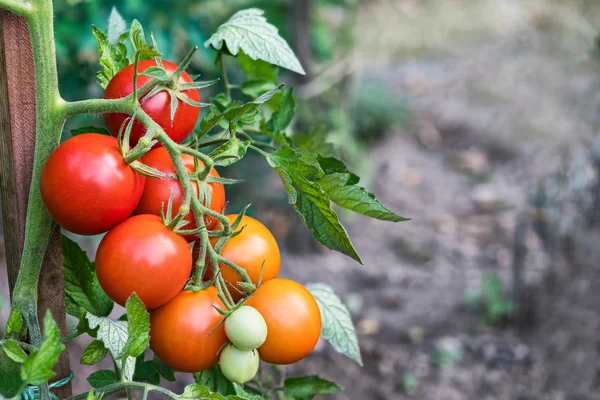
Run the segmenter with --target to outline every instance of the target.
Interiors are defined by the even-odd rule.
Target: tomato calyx
[[[180,100],[185,103],[193,107],[200,108],[213,106],[212,104],[198,102],[189,98],[184,92],[188,90],[199,89],[205,88],[217,83],[219,79],[208,81],[196,81],[189,83],[179,83],[180,78],[191,62],[192,58],[198,47],[194,46],[178,66],[176,70],[171,74],[167,72],[159,57],[155,58],[157,66],[145,69],[141,74],[159,81],[159,83],[146,93],[141,93],[139,100],[140,104],[162,91],[166,91],[169,95],[170,101],[170,113],[171,121],[173,120]]]

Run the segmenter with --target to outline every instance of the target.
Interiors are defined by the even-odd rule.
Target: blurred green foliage
[[[485,276],[483,280],[482,288],[480,293],[470,293],[466,294],[465,299],[468,304],[478,310],[480,314],[480,320],[482,324],[489,325],[493,325],[503,321],[514,315],[515,310],[515,306],[512,300],[505,295],[504,285],[500,276],[496,273],[490,273]]]

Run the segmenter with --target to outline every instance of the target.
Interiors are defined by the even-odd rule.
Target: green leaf
[[[315,283],[306,285],[307,289],[312,293],[318,303],[321,314],[322,324],[321,336],[330,342],[335,350],[347,356],[362,365],[362,360],[355,330],[350,314],[346,308],[330,287],[324,284],[318,283]]]
[[[152,361],[154,366],[156,370],[160,375],[168,381],[173,382],[177,379],[176,378],[174,374],[174,370],[169,366],[165,364],[156,356],[154,356]]]
[[[160,376],[155,367],[152,361],[146,361],[139,363],[136,367],[134,376],[134,380],[141,381],[156,382],[156,384],[160,384]]]
[[[82,308],[92,314],[100,316],[108,316],[112,310],[114,302],[104,293],[96,277],[94,264],[90,261],[87,255],[79,246],[76,242],[63,235],[61,240],[63,255],[63,262],[65,286],[65,300],[68,313],[79,318],[83,318]]]
[[[86,400],[96,400],[96,398],[94,394],[94,391],[90,391],[87,396]]]
[[[268,162],[280,176],[288,194],[288,201],[301,216],[306,227],[313,230],[313,235],[316,240],[330,248],[349,256],[359,262],[361,261],[337,215],[332,209],[330,199],[320,186],[318,182],[324,175],[316,159],[316,155],[302,151],[297,151],[286,146],[284,146],[272,154],[264,154]]]
[[[242,51],[240,51],[236,58],[246,75],[247,80],[260,80],[270,82],[276,85],[279,79],[278,74],[279,71],[277,67],[265,61],[259,59],[255,60],[250,57]]]
[[[122,43],[110,44],[105,34],[93,25],[92,27],[92,31],[98,46],[100,69],[97,73],[98,80],[101,87],[105,88],[114,75],[129,64],[129,60],[127,56],[127,47]]]
[[[235,394],[241,398],[241,399],[248,400],[262,400],[263,396],[256,394],[251,393],[245,390],[243,386],[238,384],[234,384],[235,390]]]
[[[128,340],[127,322],[123,321],[115,321],[110,318],[100,317],[87,313],[85,316],[91,329],[98,329],[97,334],[97,338],[103,342],[105,346],[110,352],[113,358],[116,360],[122,352]],[[131,380],[133,376],[136,361],[134,357],[127,357],[125,364],[124,373],[126,379]],[[119,363],[119,367],[120,369],[123,363]]]
[[[22,363],[27,359],[27,355],[20,346],[19,344],[12,340],[8,340],[2,347],[7,356],[16,362]]]
[[[4,351],[0,351],[0,399],[6,398],[11,399],[14,397],[19,398],[19,394],[23,387],[23,382],[19,371],[20,369],[20,364],[8,357]]]
[[[128,334],[127,341],[122,350],[118,358],[120,359],[126,356],[137,357],[143,353],[148,345],[150,338],[149,334],[150,330],[150,316],[143,303],[135,293],[133,293],[126,302]]]
[[[91,374],[87,379],[91,386],[95,388],[99,388],[118,382],[118,379],[114,371],[108,370],[100,370]]]
[[[108,349],[106,348],[101,340],[93,340],[87,347],[84,351],[82,355],[80,363],[86,365],[92,365],[104,359],[108,352]]]
[[[73,129],[70,131],[72,136],[76,136],[81,134],[94,133],[102,134],[107,135],[111,135],[109,131],[107,129],[99,127],[89,126],[85,126],[87,127],[76,128],[78,129]]]
[[[131,43],[135,52],[138,52],[142,55],[146,57],[151,57],[160,56],[161,54],[146,42],[142,26],[138,20],[134,19],[131,25],[129,34]]]
[[[166,71],[163,68],[155,66],[152,66],[147,68],[140,74],[146,76],[147,76],[151,78],[156,79],[163,82],[166,82],[170,80],[170,78]]]
[[[246,153],[248,148],[251,143],[250,141],[241,141],[235,137],[233,137],[228,141],[214,150],[214,151],[210,153],[210,157],[215,161],[215,165],[224,167],[232,164],[238,161],[243,158]]]
[[[255,80],[248,80],[241,85],[241,91],[245,94],[252,97],[257,97],[275,88],[277,85],[273,82],[261,79]]]
[[[286,397],[290,400],[311,400],[317,395],[333,394],[342,392],[342,389],[335,383],[321,378],[317,376],[306,376],[302,377],[289,378],[284,381],[284,388]]]
[[[30,385],[41,385],[56,375],[53,369],[61,351],[64,351],[64,345],[59,341],[60,337],[60,332],[50,312],[48,310],[44,318],[44,339],[38,350],[32,353],[23,364],[21,368],[21,378]]]
[[[224,43],[231,54],[235,56],[239,53],[240,49],[253,60],[260,59],[304,75],[305,73],[299,61],[287,43],[279,34],[277,28],[267,22],[262,9],[250,8],[236,13],[230,19],[220,26],[210,39],[205,42],[206,47],[211,46],[217,50],[221,50]]]
[[[291,136],[291,140],[294,145],[295,146],[309,152],[316,153],[324,157],[333,157],[338,156],[332,143],[327,142],[327,133],[325,132],[323,127],[317,127],[307,132],[299,133],[295,133]]]
[[[234,387],[234,384],[225,377],[221,371],[218,365],[214,366],[201,372],[195,373],[193,375],[196,383],[202,386],[207,387],[210,391],[219,393],[223,395],[237,394]]]
[[[13,307],[9,316],[6,327],[5,333],[5,337],[9,339],[18,339],[23,335],[23,331],[27,329],[23,322],[23,318],[19,310],[15,307]]]
[[[217,125],[218,125],[221,120],[223,117],[222,113],[218,115],[216,115],[209,119],[205,118],[201,119],[199,130],[197,130],[195,134],[197,138],[200,138],[204,136]]]
[[[289,88],[284,91],[282,97],[280,101],[278,110],[272,115],[267,125],[268,130],[272,132],[277,132],[285,130],[290,123],[292,119],[295,112],[295,101],[293,95],[293,88]]]
[[[126,23],[115,7],[113,7],[110,14],[109,18],[107,34],[107,39],[110,44],[114,44],[118,43],[121,36],[127,29]]]
[[[344,163],[336,158],[330,157],[327,158],[318,156],[318,160],[321,167],[327,174],[319,180],[319,184],[333,202],[343,207],[353,211],[376,219],[395,222],[404,221],[409,219],[397,215],[385,207],[376,199],[374,195],[366,190],[362,187],[357,185],[360,179],[358,176],[348,171]]]
[[[236,396],[229,396],[225,397],[221,394],[212,392],[205,386],[197,384],[193,384],[185,387],[184,393],[178,396],[179,399],[209,400],[243,400]]]

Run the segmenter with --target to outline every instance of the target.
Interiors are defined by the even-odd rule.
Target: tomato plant
[[[162,305],[177,295],[183,288],[190,275],[192,264],[191,254],[185,240],[165,227],[158,216],[151,215],[140,215],[129,218],[110,231],[101,241],[96,256],[96,271],[99,283],[110,298],[120,305],[124,305],[134,291],[145,304],[146,308],[151,309]]]
[[[161,211],[165,213],[170,198],[172,198],[172,210],[179,210],[184,201],[184,194],[180,182],[175,178],[147,178],[143,193],[135,211],[136,214],[150,214],[161,215]],[[223,184],[215,182],[208,183],[200,181],[192,181],[194,196],[198,197],[200,193],[199,186],[205,187],[209,190],[205,194],[203,204],[210,202],[210,209],[218,213],[222,212],[225,204],[225,192]],[[144,164],[165,173],[175,174],[176,170],[166,149],[161,147],[148,152],[141,160]],[[188,173],[197,172],[192,155],[182,154],[181,159]],[[187,230],[192,230],[197,228],[193,214],[189,212],[183,220],[189,223],[183,227]],[[204,220],[207,228],[211,229],[217,222],[215,217],[205,216]],[[219,173],[212,167],[208,176],[219,178]],[[189,242],[195,241],[198,235],[187,235],[185,239]],[[204,166],[199,162],[200,169]],[[170,217],[174,218],[173,212]]]
[[[51,0],[0,0],[0,7],[23,17],[30,29],[36,77],[36,148],[24,246],[4,337],[0,341],[0,378],[10,381],[9,388],[0,387],[0,395],[12,398],[21,396],[50,400],[50,388],[66,384],[70,376],[48,385],[65,342],[84,333],[92,338],[80,361],[91,366],[110,355],[114,369],[96,371],[87,378],[93,389],[70,399],[97,399],[115,392],[140,390],[144,399],[152,392],[173,399],[242,399],[271,398],[283,393],[290,398],[309,398],[342,390],[334,383],[316,376],[286,379],[283,371],[281,383],[261,381],[259,358],[268,363],[289,364],[307,357],[321,337],[330,342],[334,349],[361,364],[360,349],[349,312],[329,286],[315,283],[305,285],[278,277],[282,260],[277,243],[267,226],[246,215],[247,207],[234,214],[224,215],[224,185],[241,184],[221,170],[243,159],[248,151],[258,154],[281,178],[290,204],[319,243],[361,262],[331,203],[372,218],[395,222],[405,220],[379,203],[375,196],[359,185],[359,180],[330,149],[316,131],[294,133],[294,90],[278,83],[278,66],[300,74],[305,72],[291,49],[257,8],[234,13],[204,44],[215,53],[215,62],[220,68],[224,92],[210,98],[210,103],[201,103],[198,91],[219,81],[194,81],[185,71],[198,48],[194,47],[178,65],[163,60],[153,35],[149,43],[140,21],[134,20],[129,27],[115,9],[111,15],[108,32],[92,27],[99,51],[98,83],[105,89],[105,98],[65,101],[58,92]],[[53,227],[53,220],[74,233],[91,234],[108,231],[97,248],[95,264],[75,242],[64,235],[62,240],[65,305],[67,312],[80,321],[71,333],[62,338],[52,315],[46,312],[42,337],[37,300],[40,269]],[[72,133],[79,135],[57,147],[66,118],[82,114],[104,114],[108,128],[83,126]],[[161,378],[175,380],[174,370],[193,373],[195,382],[178,395],[160,386]],[[225,63],[236,63],[246,74],[246,81],[230,83]],[[127,311],[119,320],[110,317],[115,301]],[[203,119],[197,123],[200,107],[209,108]],[[195,240],[196,258],[186,240]],[[154,352],[152,360],[145,360],[148,347]],[[251,379],[256,385],[243,386]]]
[[[115,139],[104,135],[90,133],[76,136],[66,141],[57,148],[48,159],[41,173],[40,191],[45,205],[52,218],[62,227],[74,233],[85,235],[92,235],[105,232],[130,216],[137,205],[143,192],[145,177],[139,174],[124,161]]]
[[[162,90],[143,93],[140,101],[141,107],[165,132],[170,138],[179,143],[185,139],[192,131],[198,119],[200,112],[199,108],[190,102],[199,102],[200,98],[196,89],[181,90],[179,85],[191,84],[193,80],[185,71],[175,83],[169,82],[168,88],[161,88]],[[104,95],[105,99],[114,99],[127,97],[133,93],[134,63],[116,73],[106,87]],[[114,136],[118,135],[123,124],[130,116],[124,113],[106,113],[105,118],[107,127]],[[137,90],[141,88],[152,80],[152,77],[142,74],[149,68],[157,68],[156,60],[144,60],[139,62],[138,67]],[[139,122],[135,120],[131,133],[131,144],[135,145],[145,132],[144,126]],[[169,74],[173,74],[177,69],[177,65],[163,60],[164,71]],[[176,105],[172,105],[174,100]]]

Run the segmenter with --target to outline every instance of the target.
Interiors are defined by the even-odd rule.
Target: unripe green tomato
[[[251,350],[259,348],[265,342],[267,335],[267,326],[265,321],[261,314],[254,308],[249,306],[242,306],[231,314],[225,321],[225,331],[230,341],[238,348],[244,350]]]
[[[231,344],[227,344],[220,353],[220,367],[224,376],[231,381],[239,384],[243,384],[251,380],[257,373],[259,366],[259,356],[257,350],[242,350]]]

